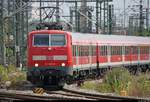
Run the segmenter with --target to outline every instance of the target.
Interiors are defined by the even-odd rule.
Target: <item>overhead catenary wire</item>
[[[32,3],[28,2],[22,6],[7,16],[7,17],[11,17],[20,12],[25,10],[28,6],[28,5]]]

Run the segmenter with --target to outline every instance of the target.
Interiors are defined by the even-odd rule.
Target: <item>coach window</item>
[[[119,49],[118,54],[118,55],[122,55],[122,46],[118,46],[120,47],[117,49]]]
[[[116,51],[115,50],[115,46],[111,46],[111,55],[115,55]]]
[[[114,48],[115,51],[115,55],[119,55],[119,46],[115,46],[115,50]]]
[[[149,47],[147,45],[146,50],[146,54],[149,54]]]
[[[100,52],[100,56],[104,56],[104,46],[100,46],[99,48]]]
[[[111,55],[113,55],[113,47],[111,45],[110,49],[111,47]]]
[[[136,46],[131,47],[134,48],[132,50],[132,54],[138,54],[138,47]]]
[[[143,48],[144,47],[140,47],[140,54],[143,54],[144,53]]]
[[[79,49],[79,45],[77,45],[76,48],[76,56],[79,56],[80,50]]]
[[[93,46],[91,46],[91,56],[93,56]]]
[[[111,55],[113,55],[113,46],[111,46]]]
[[[89,46],[86,46],[86,56],[89,56]]]
[[[82,46],[81,49],[81,56],[84,56],[85,52],[84,51],[84,46]]]
[[[76,53],[78,57],[79,55],[80,57],[80,46],[78,44],[77,49],[78,53]]]
[[[100,46],[99,48],[100,52],[100,56],[106,56],[107,54],[107,46]]]
[[[117,46],[116,45],[114,49],[115,51],[115,55],[119,55],[119,47]]]
[[[84,46],[81,46],[81,55],[79,56],[83,56],[84,54]]]
[[[111,55],[121,55],[122,53],[122,47],[120,46],[111,46]]]
[[[96,56],[96,46],[92,46],[92,56]]]
[[[80,56],[83,56],[84,52],[83,51],[83,46],[80,46]]]
[[[81,46],[78,46],[78,56],[81,56]]]
[[[143,48],[144,47],[140,47],[140,54],[143,54],[144,53]]]
[[[83,56],[84,53],[83,46],[80,46],[80,52],[81,50],[80,56]]]
[[[114,55],[118,55],[118,47],[116,46],[114,46]]]
[[[131,54],[130,53],[130,47],[129,46],[125,46],[125,55]]]
[[[94,54],[93,50],[93,46],[91,46],[91,56],[95,55]]]
[[[141,47],[141,52],[140,50],[141,54],[148,54],[149,52],[149,47],[147,46],[143,46],[145,47]]]

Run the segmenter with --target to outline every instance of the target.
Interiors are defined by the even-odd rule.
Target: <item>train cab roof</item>
[[[36,31],[32,31],[28,34],[47,34],[54,33],[58,34],[63,33],[61,34],[66,34],[66,31],[58,30],[34,30]]]

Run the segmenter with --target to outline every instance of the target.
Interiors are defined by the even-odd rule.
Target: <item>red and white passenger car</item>
[[[118,66],[123,66],[135,68],[140,68],[137,66],[145,66],[142,68],[149,69],[150,67],[150,37],[125,36],[117,35],[111,35],[91,34],[87,34],[75,33],[58,30],[36,30],[38,31],[33,31],[29,33],[28,38],[28,71],[27,76],[28,80],[35,84],[42,85],[51,85],[51,84],[55,85],[57,84],[62,85],[62,83],[67,81],[68,80],[73,79],[82,76],[87,76],[92,74],[90,73],[99,73],[101,72],[105,69],[112,68]]]

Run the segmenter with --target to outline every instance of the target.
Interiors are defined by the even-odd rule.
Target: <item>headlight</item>
[[[36,62],[35,65],[35,67],[38,67],[39,66]]]
[[[65,65],[65,63],[62,63],[61,66],[64,67]]]

